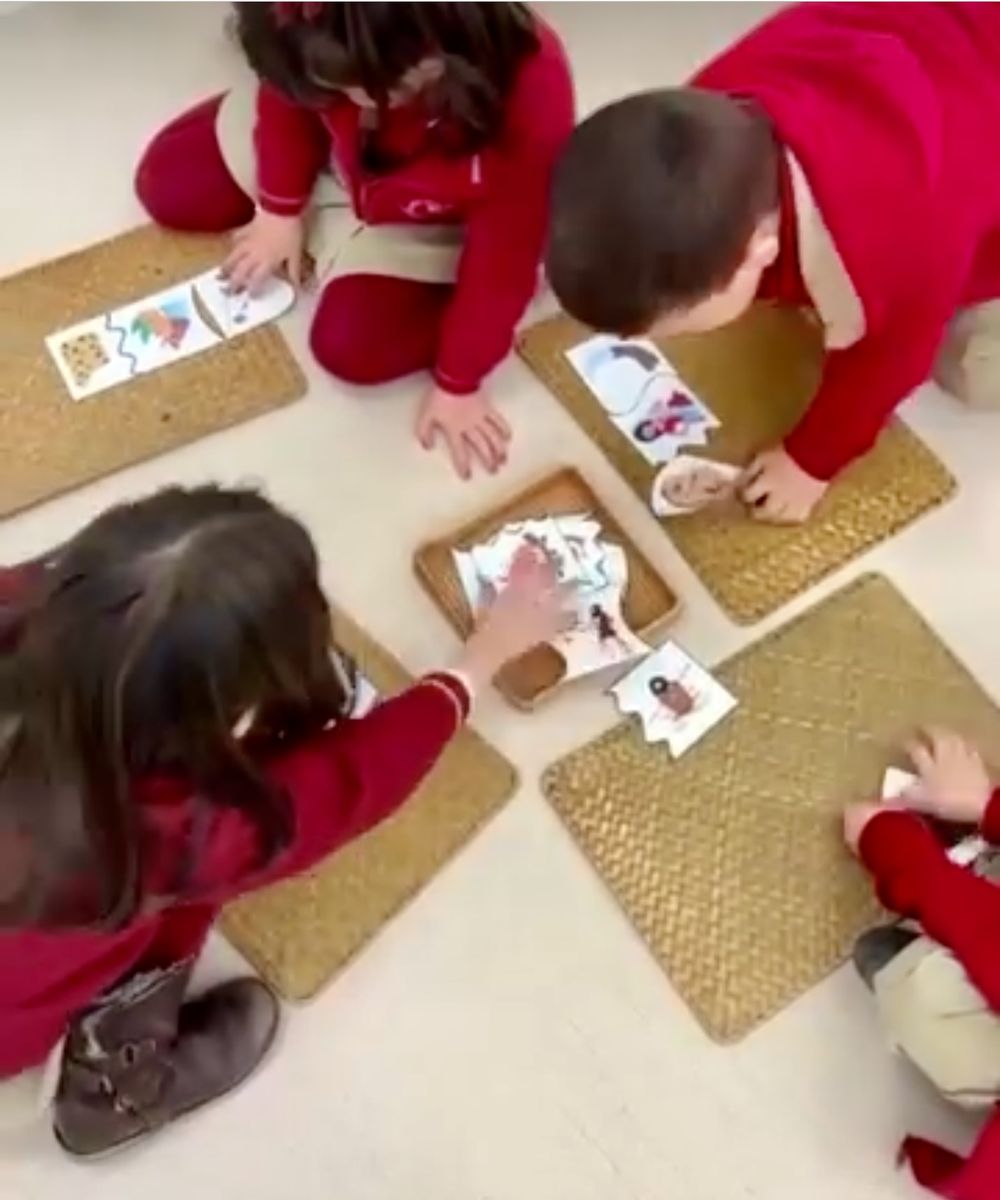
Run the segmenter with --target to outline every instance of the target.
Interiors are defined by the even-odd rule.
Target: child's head
[[[538,47],[534,18],[526,5],[515,3],[332,3],[306,4],[236,3],[236,29],[246,56],[257,74],[300,103],[321,104],[336,92],[346,93],[359,104],[386,107],[402,104],[422,91],[440,115],[453,120],[465,133],[469,147],[475,147],[492,137],[501,126],[503,102],[523,59]]]
[[[734,320],[753,302],[762,274],[778,254],[778,150],[769,122],[760,111],[729,96],[694,89],[652,91],[630,97],[597,111],[576,129],[556,170],[547,265],[550,282],[566,311],[593,328],[618,334],[702,332]]]
[[[104,513],[59,550],[25,608],[15,649],[0,660],[0,861],[8,860],[7,878],[0,879],[0,923],[117,924],[131,916],[138,901],[140,832],[132,785],[140,778],[177,777],[205,802],[243,808],[258,827],[262,860],[275,854],[289,835],[289,813],[260,772],[262,756],[345,713],[350,686],[330,660],[328,606],[320,588],[315,550],[305,529],[252,491],[171,489]],[[9,867],[11,845],[23,847],[20,876]]]

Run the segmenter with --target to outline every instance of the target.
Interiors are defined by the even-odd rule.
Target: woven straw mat
[[[518,784],[514,768],[476,733],[466,728],[455,738],[430,776],[398,813],[366,836],[345,847],[313,871],[240,900],[226,909],[222,924],[225,935],[281,994],[292,1001],[310,999],[364,946],[508,800]],[[382,693],[399,692],[411,682],[405,670],[390,655],[343,614],[335,616],[334,639]]]
[[[265,327],[77,403],[71,399],[43,342],[46,337],[62,328],[206,270],[224,258],[227,240],[219,237],[184,237],[144,227],[0,281],[0,327],[3,331],[0,359],[0,444],[3,448],[3,469],[0,473],[0,517],[216,431],[289,403],[305,393],[305,380],[276,327]]]
[[[738,623],[750,624],[772,612],[834,570],[891,535],[949,497],[956,487],[953,477],[927,447],[899,421],[890,424],[871,453],[851,467],[832,488],[811,521],[802,527],[782,528],[757,523],[735,511],[662,518],[672,540],[724,610]],[[818,331],[802,313],[759,304],[741,321],[706,335],[662,341],[662,350],[694,392],[704,400],[722,423],[703,450],[693,447],[690,452],[743,465],[761,447],[780,441],[815,393],[823,357]],[[596,442],[634,490],[648,503],[655,470],[615,427],[565,357],[565,351],[589,335],[566,317],[556,317],[528,329],[518,343],[521,355],[581,427]]]
[[[733,658],[715,673],[741,702],[736,711],[676,763],[661,744],[647,745],[632,717],[548,769],[543,790],[711,1038],[726,1042],[738,1040],[826,976],[848,953],[856,936],[879,915],[869,880],[841,844],[840,812],[846,801],[877,796],[885,767],[899,761],[898,745],[924,723],[948,724],[987,746],[1000,744],[1000,711],[897,591],[880,576],[867,576]]]

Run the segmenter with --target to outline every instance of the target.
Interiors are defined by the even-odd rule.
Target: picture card
[[[294,303],[294,289],[285,280],[273,279],[258,297],[229,295],[217,268],[48,336],[44,342],[73,400],[83,400],[109,388],[207,350],[281,315]]]
[[[650,506],[654,514],[660,517],[691,514],[706,508],[725,504],[736,499],[737,484],[742,472],[741,468],[728,464],[681,453],[677,455],[658,472],[651,489]]]
[[[611,583],[599,590],[583,589],[577,592],[574,603],[575,622],[572,628],[557,637],[551,644],[566,661],[566,678],[576,678],[622,664],[648,653],[649,647],[628,625],[622,611],[622,599],[628,575],[627,559],[624,550],[614,544],[607,547],[607,573]]]
[[[648,462],[654,465],[670,461],[682,445],[705,445],[710,431],[720,424],[705,404],[691,392],[659,349],[651,341],[622,339],[607,335],[598,335],[566,351],[567,359],[600,403],[610,420]]]
[[[678,759],[735,709],[737,701],[714,677],[675,643],[668,642],[644,660],[610,689],[621,712],[639,716],[647,743],[665,742],[671,754]]]

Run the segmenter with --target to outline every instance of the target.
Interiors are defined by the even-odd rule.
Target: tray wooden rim
[[[538,494],[547,492],[564,481],[570,482],[592,501],[591,508],[611,538],[622,546],[630,560],[638,561],[649,576],[657,581],[671,601],[663,613],[634,631],[646,641],[676,621],[683,609],[684,602],[679,590],[658,570],[626,530],[612,508],[579,467],[565,464],[547,471],[499,503],[442,535],[423,542],[413,553],[414,571],[423,589],[460,638],[467,638],[472,628],[472,614],[465,602],[455,608],[446,602],[438,589],[434,560],[440,555],[446,559],[452,572],[451,551],[482,537],[485,531],[500,528],[518,509],[530,504]],[[521,711],[531,712],[571,681],[562,678],[530,695],[517,688],[513,679],[517,666],[516,660],[498,674],[495,686],[507,702]]]

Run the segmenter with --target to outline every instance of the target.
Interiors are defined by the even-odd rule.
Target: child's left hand
[[[857,854],[860,840],[863,833],[871,819],[880,813],[885,812],[889,806],[873,802],[861,802],[848,805],[843,814],[843,830],[845,843],[853,854]]]
[[[806,521],[829,487],[827,482],[816,479],[799,466],[781,445],[759,453],[748,466],[739,485],[740,496],[751,509],[756,519],[779,524],[797,524]]]
[[[470,478],[473,461],[477,460],[492,475],[505,464],[511,431],[507,422],[482,389],[467,395],[454,395],[435,385],[424,399],[419,410],[416,423],[416,434],[424,449],[433,449],[439,434],[443,436],[455,470],[462,480]]]

